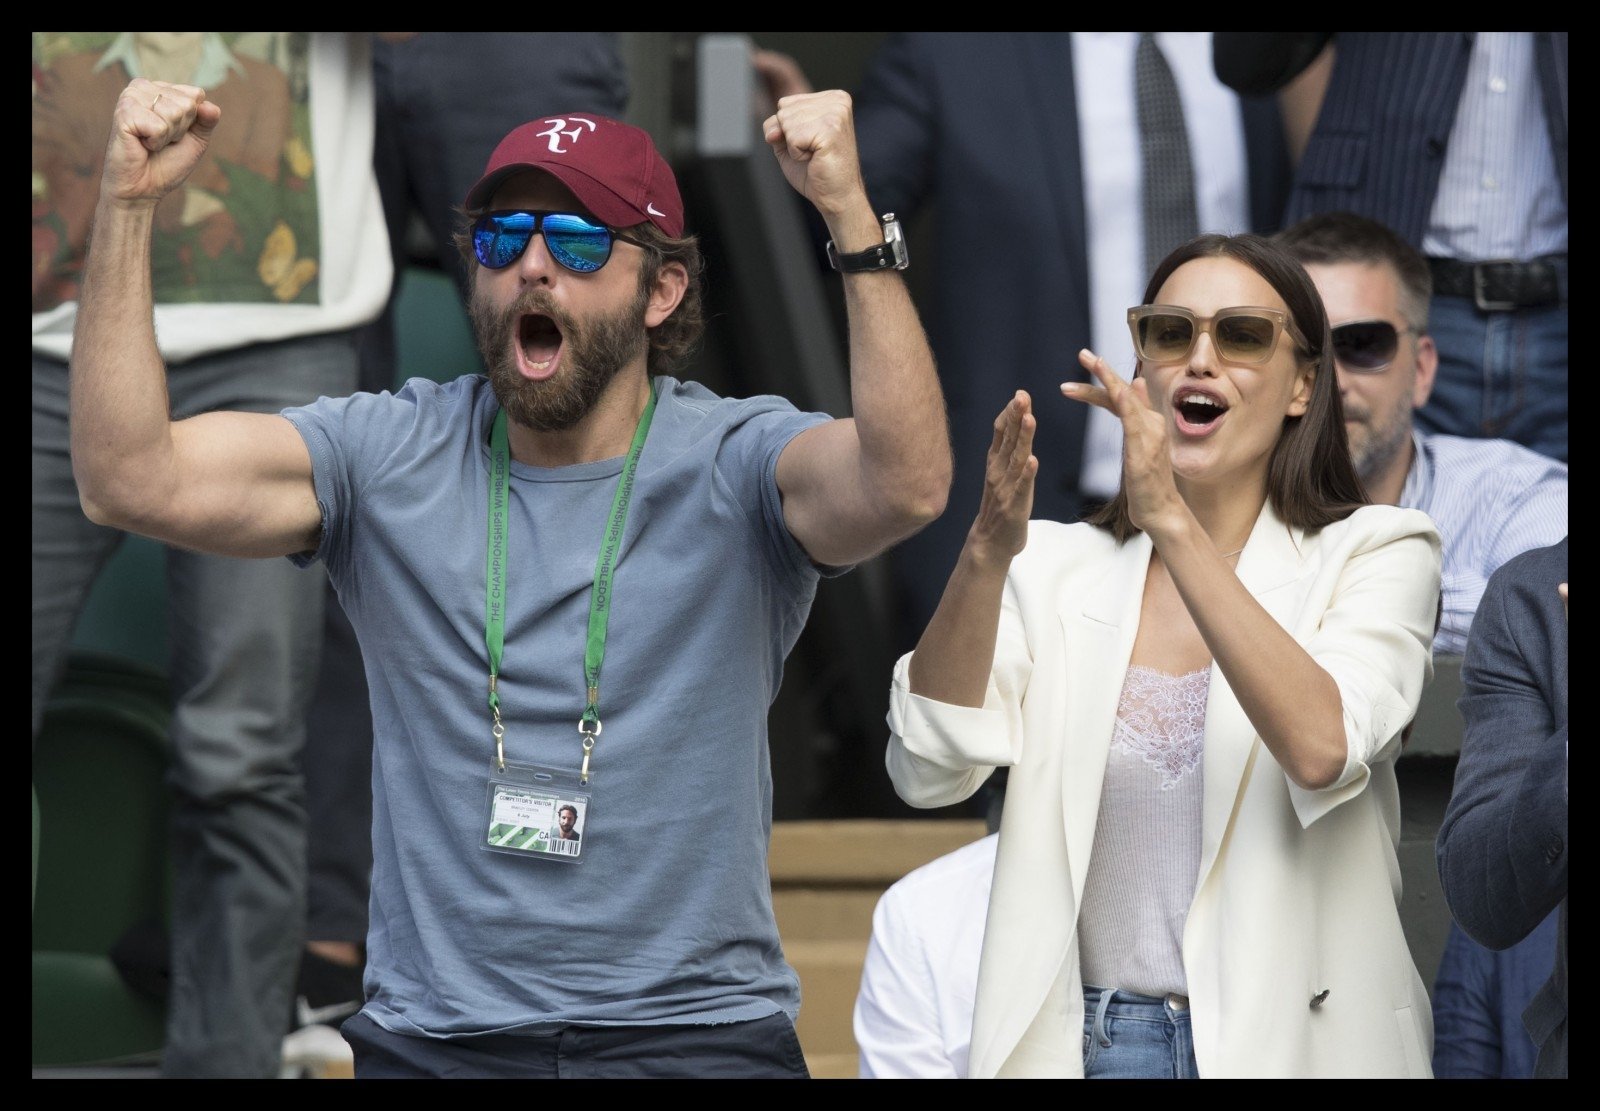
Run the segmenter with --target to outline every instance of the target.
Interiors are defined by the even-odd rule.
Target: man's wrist
[[[880,218],[881,240],[856,252],[842,251],[834,240],[829,240],[826,247],[828,262],[833,269],[842,273],[852,274],[881,272],[885,270],[905,270],[909,264],[909,256],[900,223],[893,213],[886,213]]]
[[[857,253],[884,243],[882,224],[863,196],[836,216],[821,210],[836,251],[842,255]]]

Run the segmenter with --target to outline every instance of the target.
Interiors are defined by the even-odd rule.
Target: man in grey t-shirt
[[[922,330],[895,267],[905,257],[869,207],[860,176],[848,96],[835,91],[785,99],[763,129],[785,175],[830,225],[850,319],[853,421],[801,413],[779,398],[727,399],[663,375],[699,332],[699,257],[671,171],[642,130],[581,113],[526,123],[505,137],[467,199],[473,318],[489,375],[321,402],[273,416],[218,412],[175,424],[167,416],[148,293],[150,209],[192,171],[221,118],[200,88],[135,80],[118,103],[83,290],[72,382],[72,449],[86,509],[95,519],[219,554],[323,559],[362,642],[374,709],[374,876],[366,1007],[345,1026],[361,1076],[804,1076],[793,1024],[799,988],[778,944],[764,865],[772,805],[764,718],[824,567],[845,567],[885,549],[941,512],[951,476],[942,400]],[[577,808],[582,840],[561,837],[559,806]],[[716,828],[717,837],[684,838],[684,828]]]

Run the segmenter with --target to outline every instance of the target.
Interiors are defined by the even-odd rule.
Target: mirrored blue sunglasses
[[[523,255],[534,234],[543,234],[549,254],[562,266],[577,273],[592,273],[603,267],[610,258],[614,240],[639,243],[605,226],[573,213],[519,210],[487,212],[476,219],[472,227],[472,240],[476,258],[486,268],[497,270],[509,266]]]

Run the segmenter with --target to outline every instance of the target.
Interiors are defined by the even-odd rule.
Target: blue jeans
[[[1115,989],[1084,987],[1085,1006],[1083,1051],[1085,1079],[1198,1079],[1188,1001],[1179,997],[1157,998]]]
[[[1565,305],[1500,312],[1481,312],[1468,298],[1436,296],[1431,301],[1429,330],[1439,350],[1440,364],[1429,403],[1415,414],[1416,424],[1425,432],[1475,438],[1506,438],[1564,462],[1568,459],[1568,310]]]
[[[169,1076],[276,1077],[302,941],[306,894],[306,816],[300,757],[321,642],[325,572],[296,569],[287,559],[235,559],[173,549],[168,551],[168,592],[171,624],[173,843],[172,980],[163,1068]],[[69,457],[67,365],[35,353],[32,380],[32,730],[37,739],[44,703],[63,667],[72,631],[95,576],[123,535],[89,521],[80,510]],[[217,409],[274,413],[287,406],[350,393],[356,380],[356,346],[351,333],[335,333],[223,352],[169,367],[168,388],[175,419]]]

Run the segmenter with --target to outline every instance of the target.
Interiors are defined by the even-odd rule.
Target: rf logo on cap
[[[566,128],[567,118],[550,119],[550,129],[535,134],[549,139],[549,150],[554,153],[567,153],[559,144],[562,137],[567,136],[574,142],[585,132],[579,127]],[[589,132],[596,131],[597,125],[594,121],[579,117],[571,117],[572,122],[586,126]]]

